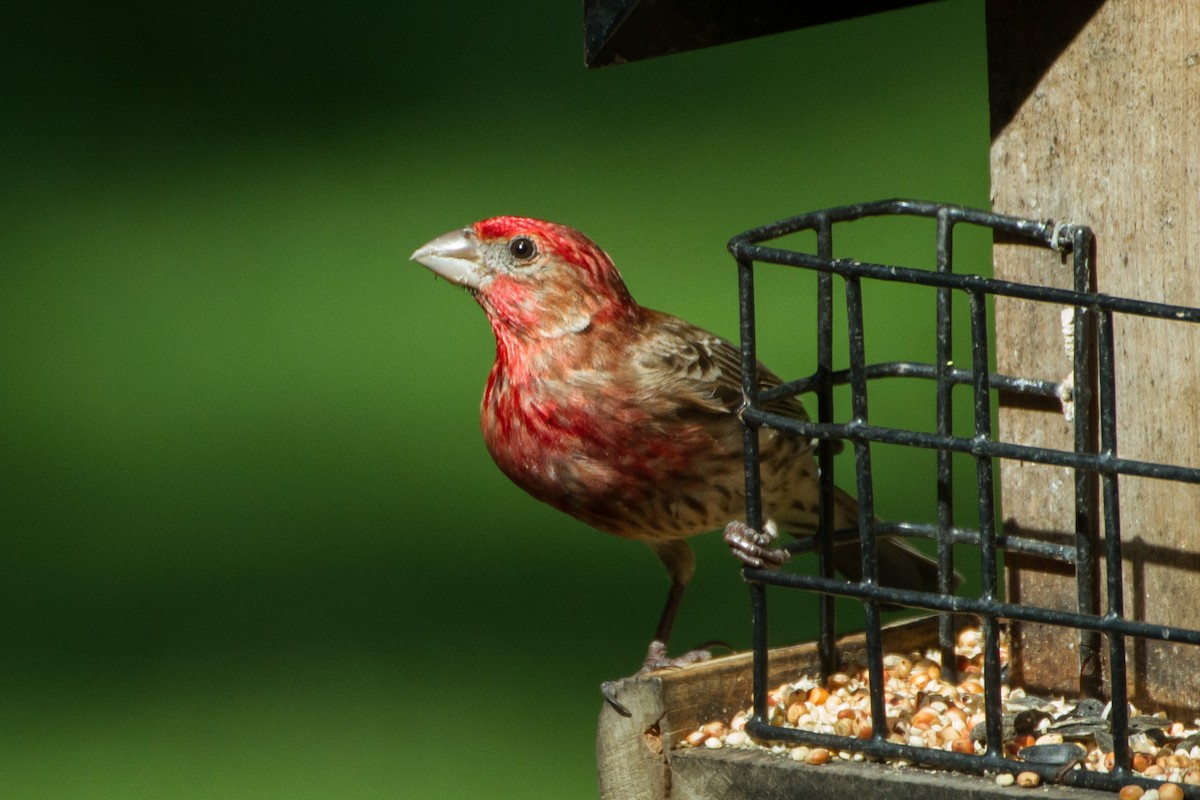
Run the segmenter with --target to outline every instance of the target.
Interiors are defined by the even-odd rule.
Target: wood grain
[[[752,654],[742,653],[687,667],[634,676],[618,683],[616,697],[633,715],[625,718],[605,703],[598,720],[597,757],[601,800],[659,800],[672,795],[671,761],[682,738],[702,724],[714,720],[729,721],[735,713],[751,706],[752,678]],[[768,684],[772,686],[797,679],[803,674],[818,674],[819,659],[815,643],[771,650],[769,657]],[[906,653],[936,644],[936,618],[928,618],[889,626],[883,631],[886,651]],[[839,639],[838,651],[843,661],[865,660],[865,642],[861,633]]]
[[[993,209],[1006,214],[1088,224],[1097,235],[1097,287],[1104,293],[1200,307],[1200,6],[1194,3],[1121,0],[1047,5],[1036,0],[989,0],[987,8],[990,89],[993,123],[991,166]],[[1126,457],[1200,467],[1200,328],[1120,316],[1115,327],[1119,453]],[[1200,629],[1200,487],[1143,479],[1120,479],[1127,615],[1150,621]],[[1074,528],[1073,479],[1066,470],[1005,461],[1001,468],[1005,528],[1061,540]],[[997,301],[997,369],[1008,374],[1060,379],[1069,372],[1058,309],[1013,301]],[[1151,709],[1195,705],[1200,695],[1200,653],[1197,648],[1151,643],[1131,647],[1131,690],[1137,703]],[[1063,665],[1077,661],[1075,636],[1062,631],[1024,624],[1014,632],[1015,678],[1038,690],[1071,691],[1078,677]],[[1011,599],[1067,609],[1075,604],[1072,575],[1029,559],[1009,559],[1008,589]],[[1007,405],[1001,400],[1000,433],[1007,441],[1071,449],[1070,427],[1059,414]],[[1017,247],[997,247],[996,277],[1069,287],[1070,266]],[[1071,15],[1052,13],[1066,6]]]

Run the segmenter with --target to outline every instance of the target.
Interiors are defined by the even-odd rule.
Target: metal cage
[[[1126,618],[1122,593],[1121,521],[1118,486],[1122,474],[1200,484],[1200,469],[1120,458],[1117,449],[1114,316],[1137,315],[1188,324],[1200,323],[1200,309],[1109,296],[1093,291],[1094,237],[1086,226],[1020,219],[956,206],[906,200],[889,200],[811,212],[742,233],[728,243],[738,265],[743,379],[747,523],[762,529],[757,429],[771,427],[818,439],[821,508],[819,533],[793,541],[788,549],[818,551],[817,574],[748,568],[742,573],[750,585],[754,659],[753,716],[746,729],[758,738],[819,746],[970,772],[1032,770],[1065,784],[1112,790],[1131,782],[1154,786],[1154,781],[1131,772],[1125,650],[1126,636],[1200,645],[1200,631],[1146,623]],[[1078,630],[1082,695],[1099,691],[1099,653],[1108,643],[1114,769],[1106,773],[1033,764],[1007,756],[1003,744],[999,639],[1001,619],[1069,627]],[[982,630],[986,747],[982,754],[958,753],[887,741],[880,604],[895,604],[939,613],[939,649],[952,654],[955,614],[977,615]],[[836,666],[834,597],[857,598],[863,608],[873,735],[861,740],[771,725],[767,712],[767,586],[805,590],[819,594],[821,661],[827,672]],[[816,370],[811,376],[760,392],[756,377],[755,269],[764,263],[816,271]],[[1059,382],[989,372],[990,322],[988,299],[996,295],[1073,309],[1073,376]],[[1005,534],[996,527],[994,465],[998,458],[1069,467],[1074,473],[1077,524],[1073,544],[1057,544]],[[936,294],[936,358],[934,363],[866,363],[862,285],[871,280],[924,286]],[[871,446],[875,442],[936,450],[936,523],[883,523],[875,520]],[[1012,244],[1047,249],[1047,257],[1071,258],[1073,289],[1049,288],[953,272],[953,235],[958,226],[982,226]],[[936,267],[926,270],[832,258],[834,227],[888,214],[936,220]],[[1074,449],[1059,450],[999,440],[992,426],[993,392],[1003,391],[1074,402]],[[996,583],[999,552],[1029,553],[1070,565],[1076,576],[1078,606],[1068,611],[1002,601]],[[927,379],[936,383],[936,431],[924,432],[873,424],[868,415],[868,386],[891,376]],[[894,589],[878,585],[875,539],[880,535],[930,538],[937,543],[939,593]],[[860,514],[858,531],[831,531],[834,452],[839,439],[852,443]],[[953,524],[952,455],[958,453],[974,459],[979,527],[967,530]],[[954,585],[954,544],[977,548],[983,586],[977,596],[958,595]],[[850,583],[833,577],[832,545],[838,538],[858,538],[862,555],[862,580]],[[952,307],[955,295],[964,295],[969,309],[970,367],[953,366]],[[833,357],[834,275],[843,280],[849,367],[836,370]],[[765,410],[771,398],[802,393],[816,394],[816,421],[796,420]],[[970,386],[974,412],[971,436],[953,435],[951,394],[955,386]],[[772,241],[803,230],[816,233],[815,254],[777,246]],[[851,412],[845,421],[835,421],[834,386],[849,383]],[[1105,584],[1097,587],[1100,558],[1105,561]],[[1200,787],[1186,786],[1186,795],[1200,799]]]

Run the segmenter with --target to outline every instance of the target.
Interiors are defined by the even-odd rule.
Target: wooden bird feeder
[[[1087,225],[1096,236],[1091,291],[1195,309],[1200,306],[1200,12],[1187,2],[987,0],[986,9],[991,125],[991,194],[995,212]],[[624,682],[621,698],[633,715],[627,718],[604,706],[597,745],[602,798],[756,798],[838,791],[894,798],[917,791],[932,797],[1015,795],[988,778],[867,763],[841,763],[816,769],[764,752],[675,747],[689,729],[748,706],[754,667],[748,655],[736,655],[692,668],[652,674]],[[1200,483],[1121,475],[1110,484],[1120,495],[1121,580],[1110,582],[1098,560],[1092,599],[1102,615],[1101,590],[1122,592],[1128,620],[1200,631]],[[1115,321],[1115,395],[1121,458],[1200,468],[1200,325],[1124,315]],[[1110,696],[1114,673],[1138,708],[1180,712],[1189,722],[1200,714],[1200,647],[1167,640],[1132,638],[1124,664],[1114,666],[1099,640],[1060,626],[1014,621],[1009,628],[1011,681],[1031,693]],[[906,2],[810,3],[655,0],[585,0],[587,66],[617,64],[910,5]],[[1081,485],[1070,468],[998,458],[1003,533],[1060,545],[1089,529],[1099,551],[1107,539],[1096,506],[1111,500],[1096,483]],[[1068,375],[1063,309],[996,297],[994,335],[997,374]],[[1074,570],[1027,553],[1005,553],[1005,600],[1071,611],[1083,602]],[[999,392],[999,433],[1003,439],[1070,451],[1076,430],[1060,410]],[[997,247],[993,275],[1014,283],[1070,288],[1071,269],[1018,247]],[[767,682],[821,665],[815,645],[772,651]],[[937,640],[937,627],[927,620],[884,631],[886,650],[920,649]],[[1093,413],[1100,387],[1091,386],[1078,396],[1093,399],[1076,413]],[[851,637],[837,644],[848,659],[864,642]],[[1083,797],[1091,790],[1056,786],[1054,791]],[[1196,786],[1184,786],[1185,797],[1200,797]]]

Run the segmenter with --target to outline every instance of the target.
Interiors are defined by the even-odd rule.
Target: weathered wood
[[[989,73],[993,127],[991,166],[993,208],[1002,213],[1088,224],[1097,233],[1097,288],[1106,293],[1193,306],[1200,306],[1200,7],[1196,3],[1117,0],[1048,4],[1038,0],[989,0],[987,7]],[[1197,327],[1124,318],[1117,323],[1118,439],[1122,456],[1200,467],[1200,331]],[[1120,480],[1127,614],[1150,621],[1200,629],[1200,487],[1139,479]],[[1007,530],[1064,538],[1074,528],[1073,483],[1069,470],[1006,462],[1001,466],[1003,513]],[[1058,309],[997,300],[997,368],[1004,373],[1059,379],[1069,372]],[[1131,648],[1131,688],[1135,702],[1152,709],[1195,705],[1200,695],[1200,653],[1196,648],[1150,643]],[[1036,690],[1071,691],[1078,677],[1062,666],[1076,660],[1076,636],[1036,625],[1014,626],[1014,679]],[[1033,560],[1009,558],[1009,598],[1067,609],[1076,603],[1071,575]],[[1013,406],[1001,398],[1000,431],[1005,440],[1070,449],[1070,428],[1059,413]],[[997,248],[996,276],[1019,281],[1070,286],[1069,267],[1020,248]]]
[[[886,798],[920,798],[924,800],[1031,800],[1031,790],[1014,786],[1001,788],[991,778],[932,770],[864,762],[850,763],[836,761],[818,766],[800,764],[777,755],[758,751],[690,749],[677,752],[672,765],[673,782],[671,800],[762,800],[766,798],[816,798],[833,797]],[[1034,797],[1078,800],[1112,800],[1112,793],[1050,785],[1036,790]]]
[[[688,667],[629,678],[618,684],[618,699],[633,715],[626,719],[605,703],[599,717],[597,749],[601,800],[757,800],[768,797],[853,796],[891,798],[919,796],[927,800],[996,800],[1029,796],[1029,789],[1002,788],[986,777],[861,762],[810,766],[766,751],[698,748],[675,749],[683,737],[706,721],[727,720],[750,704],[752,658],[747,652]],[[819,657],[814,644],[771,650],[768,683],[772,686],[817,672]],[[891,625],[884,632],[884,651],[905,653],[924,650],[936,645],[936,619],[928,618]],[[839,640],[839,652],[844,662],[863,660],[865,649],[861,633]],[[1039,790],[1039,794],[1086,800],[1111,794],[1050,785]]]
[[[681,738],[705,722],[716,720],[728,721],[736,712],[751,706],[752,676],[752,655],[745,652],[686,667],[634,676],[616,683],[616,697],[633,715],[627,719],[607,704],[602,707],[598,725],[597,754],[601,800],[658,800],[673,795],[672,761]],[[796,679],[806,671],[815,674],[820,660],[814,643],[770,651],[768,677],[770,686]],[[936,619],[921,619],[886,627],[883,642],[887,651],[904,653],[925,648],[936,642]],[[840,639],[838,649],[843,661],[864,660],[865,648],[863,635],[858,634]]]

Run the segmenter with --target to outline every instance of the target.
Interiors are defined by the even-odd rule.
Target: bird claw
[[[695,649],[675,658],[667,657],[666,643],[656,640],[650,643],[647,654],[637,675],[664,669],[677,669],[685,666],[710,660],[712,656],[711,651],[705,647]],[[599,688],[607,703],[620,715],[628,718],[632,716],[632,712],[616,698],[622,681],[604,681]],[[712,642],[712,646],[730,647],[722,642]]]
[[[763,569],[778,567],[787,562],[792,554],[786,549],[769,547],[778,537],[778,531],[773,521],[767,521],[762,532],[757,531],[742,521],[733,521],[726,526],[723,538],[733,554],[744,566]]]
[[[639,673],[645,673],[663,669],[674,669],[712,659],[712,654],[708,649],[702,648],[689,651],[680,656],[672,658],[667,656],[666,643],[656,640],[651,642]]]

